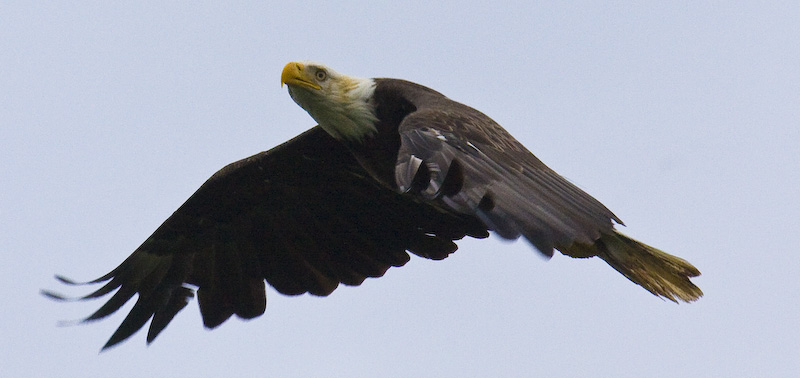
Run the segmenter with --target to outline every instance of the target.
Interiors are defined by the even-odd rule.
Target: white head
[[[370,102],[375,89],[375,80],[347,76],[339,73],[321,64],[306,61],[304,62],[290,62],[284,67],[281,77],[281,84],[287,84],[289,93],[293,100],[311,115],[325,131],[338,140],[360,141],[366,136],[374,135],[377,131],[375,127],[376,118],[373,106]]]

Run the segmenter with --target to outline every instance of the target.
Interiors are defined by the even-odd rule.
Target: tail
[[[657,296],[663,297],[677,303],[678,301],[691,302],[700,298],[703,294],[700,288],[693,284],[689,279],[700,275],[699,270],[685,260],[630,238],[618,232],[611,234],[604,234],[591,246],[574,245],[562,252],[567,255],[575,257],[587,257],[595,255],[603,259],[611,266],[630,280]]]

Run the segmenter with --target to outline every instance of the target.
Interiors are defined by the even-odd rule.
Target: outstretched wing
[[[396,179],[401,190],[414,193],[430,200],[440,202],[458,212],[477,216],[491,229],[503,238],[514,239],[523,236],[547,256],[552,256],[553,249],[559,246],[568,246],[575,242],[592,245],[603,233],[613,232],[613,222],[622,223],[615,215],[599,202],[546,166],[496,123],[481,113],[458,103],[437,99],[444,106],[427,106],[418,103],[419,109],[406,117],[399,127],[401,142],[396,169]]]
[[[699,270],[684,260],[632,239],[613,230],[613,222],[622,224],[621,220],[599,202],[546,166],[496,123],[478,111],[435,95],[421,95],[415,95],[415,111],[404,118],[399,127],[401,145],[395,169],[396,179],[401,190],[433,203],[441,204],[459,213],[476,216],[489,228],[504,238],[513,239],[523,236],[545,255],[552,256],[554,248],[571,257],[598,256],[626,277],[657,296],[672,300],[695,301],[703,293],[690,279],[700,274]]]
[[[401,266],[409,260],[408,251],[426,258],[443,259],[458,248],[453,241],[466,236],[488,237],[485,227],[473,218],[446,212],[380,186],[356,162],[348,151],[320,128],[316,127],[278,147],[231,164],[212,176],[129,257],[113,271],[91,283],[106,282],[104,286],[81,299],[97,298],[117,290],[103,306],[85,320],[102,318],[116,311],[137,293],[137,302],[104,348],[117,344],[141,328],[152,318],[147,339],[150,343],[186,304],[196,289],[205,327],[216,327],[234,314],[244,319],[262,315],[266,304],[264,279],[281,293],[291,295],[307,293],[324,296],[329,294],[340,284],[359,285],[368,277],[380,277],[390,266]],[[65,298],[51,292],[45,292],[53,298]]]

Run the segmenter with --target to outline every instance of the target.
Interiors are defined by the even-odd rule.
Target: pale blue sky
[[[800,220],[800,130],[800,5],[796,2],[666,2],[636,6],[621,2],[418,3],[325,5],[314,2],[169,3],[47,2],[10,1],[0,5],[0,183],[1,297],[5,308],[0,314],[0,368],[7,377],[339,376],[344,377],[464,376],[787,377],[800,372]],[[281,296],[269,288],[267,314],[249,322],[231,320],[212,332],[203,330],[195,301],[179,314],[153,345],[146,347],[143,333],[98,356],[98,351],[123,318],[123,313],[87,326],[56,327],[56,322],[90,315],[102,302],[59,304],[37,295],[40,288],[63,289],[51,277],[56,272],[81,280],[101,276],[123,260],[210,175],[226,164],[277,145],[315,124],[279,85],[280,70],[288,60],[319,60],[346,74],[405,78],[428,86],[493,117],[549,165],[605,203],[628,224],[623,232],[692,261],[704,274],[694,281],[707,293],[698,303],[677,305],[660,300],[626,280],[600,260],[575,260],[559,255],[547,262],[525,243],[466,240],[452,257],[438,262],[416,259],[356,288],[342,287],[327,298]]]

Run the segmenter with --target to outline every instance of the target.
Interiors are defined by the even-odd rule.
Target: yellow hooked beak
[[[304,69],[305,68],[303,64],[298,62],[289,62],[284,68],[281,75],[281,87],[283,84],[301,86],[318,90],[322,87],[314,82],[314,78],[307,73]]]

